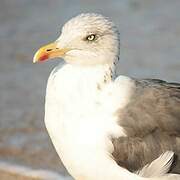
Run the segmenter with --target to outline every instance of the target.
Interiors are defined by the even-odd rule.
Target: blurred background
[[[58,62],[58,60],[37,64],[32,64],[32,59],[35,52],[39,47],[54,40],[59,36],[62,25],[71,17],[83,12],[93,12],[100,13],[111,18],[119,27],[121,39],[121,52],[119,69],[119,73],[134,77],[145,78],[159,78],[172,81],[180,82],[180,0],[172,0],[107,0],[0,0],[0,161],[32,167],[34,169],[38,168],[52,170],[64,175],[68,174],[60,161],[52,145],[49,137],[46,131],[43,119],[44,113],[44,98],[47,78],[52,69]]]

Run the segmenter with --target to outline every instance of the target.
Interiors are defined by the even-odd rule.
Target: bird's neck
[[[83,84],[87,84],[87,87],[95,86],[98,88],[100,88],[110,82],[116,77],[115,68],[114,64],[106,64],[90,66],[83,66],[67,64],[63,64],[65,65],[60,65],[56,67],[52,74],[53,74],[61,79],[61,81],[65,80],[68,83],[75,83],[83,85]]]

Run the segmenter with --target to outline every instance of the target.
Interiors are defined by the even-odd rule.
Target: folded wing
[[[125,108],[119,109],[117,113],[119,120],[119,125],[123,127],[126,131],[127,137],[121,137],[117,139],[112,139],[114,147],[113,157],[119,165],[124,167],[132,171],[136,171],[143,168],[145,165],[150,163],[157,158],[163,153],[167,151],[173,151],[175,154],[175,161],[172,168],[172,172],[180,173],[180,160],[177,159],[180,158],[180,84],[176,83],[168,83],[164,81],[155,79],[144,79],[142,80],[134,80],[136,87],[129,103]]]

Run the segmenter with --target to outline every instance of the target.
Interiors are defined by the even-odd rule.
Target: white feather
[[[167,151],[164,153],[152,162],[153,163],[148,164],[141,169],[141,170],[137,172],[137,174],[143,177],[156,177],[165,175],[169,170],[173,162],[174,158],[174,152],[170,151]]]

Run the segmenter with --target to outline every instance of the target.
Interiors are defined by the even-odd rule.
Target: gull
[[[64,59],[51,73],[47,85],[45,107],[45,124],[51,139],[58,154],[67,169],[74,179],[79,180],[170,180],[180,179],[180,161],[178,161],[178,155],[180,158],[180,84],[176,83],[169,83],[162,80],[154,79],[138,79],[125,76],[117,76],[117,65],[119,58],[120,42],[118,29],[110,19],[99,14],[91,13],[85,13],[77,16],[68,21],[63,27],[60,37],[54,42],[40,48],[36,53],[33,61],[38,62],[58,57]],[[174,173],[167,173],[170,171]]]

